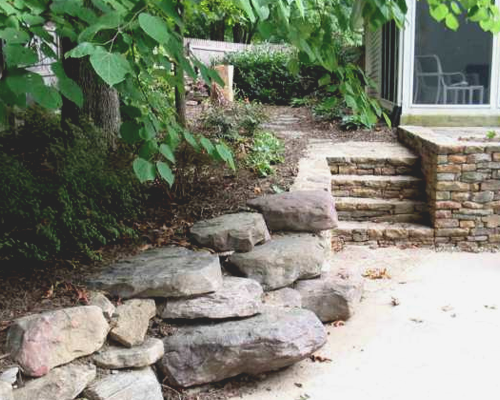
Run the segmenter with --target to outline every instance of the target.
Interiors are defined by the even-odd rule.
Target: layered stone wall
[[[458,247],[464,250],[473,250],[490,247],[495,248],[500,247],[500,142],[486,141],[486,132],[471,128],[471,130],[452,128],[429,128],[413,127],[400,127],[399,140],[416,151],[421,157],[422,171],[426,181],[426,192],[431,222],[435,230],[435,244],[440,247]]]

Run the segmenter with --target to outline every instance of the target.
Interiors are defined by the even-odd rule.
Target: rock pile
[[[199,222],[192,227],[193,241],[216,252],[231,252],[228,262],[240,276],[223,275],[219,257],[207,251],[195,251],[174,247],[150,250],[110,267],[88,281],[89,287],[126,300],[116,306],[101,292],[89,292],[89,305],[53,311],[16,320],[8,332],[7,350],[25,376],[31,377],[13,391],[17,370],[0,374],[0,400],[71,400],[81,395],[89,400],[162,400],[161,380],[173,386],[185,387],[218,381],[243,373],[256,374],[286,367],[308,357],[326,342],[327,334],[322,322],[349,318],[361,296],[362,280],[357,273],[334,268],[325,274],[329,250],[321,231],[335,228],[336,217],[333,199],[327,194],[309,191],[268,197],[248,202],[263,213],[239,213]],[[155,315],[173,325],[171,335],[161,338],[147,337],[150,321]],[[153,363],[161,375],[158,379],[152,367]],[[268,227],[275,232],[271,238]]]

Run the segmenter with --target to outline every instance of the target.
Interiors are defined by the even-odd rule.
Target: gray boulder
[[[156,315],[156,308],[155,301],[150,299],[133,299],[125,302],[121,305],[117,307],[112,320],[113,327],[109,335],[109,337],[127,347],[131,347],[141,345],[144,341],[149,325],[149,320]]]
[[[0,400],[14,400],[13,393],[12,385],[4,381],[0,381]]]
[[[165,354],[159,364],[170,385],[184,387],[218,381],[244,373],[253,375],[282,368],[293,364],[309,356],[326,342],[327,335],[324,327],[317,317],[310,311],[301,309],[280,310],[276,309],[243,320],[233,321],[182,328],[175,335],[164,338]]]
[[[52,368],[69,362],[77,358],[91,354],[101,348],[105,341],[109,330],[109,326],[100,308],[95,306],[82,306],[43,313],[24,317],[15,321],[8,331],[6,349],[25,374],[34,377],[39,377],[48,373]]]
[[[43,377],[29,381],[24,387],[14,390],[14,400],[73,400],[84,390],[87,385],[95,379],[96,375],[96,367],[93,365],[77,364],[72,364],[54,369],[50,373]]]
[[[254,315],[261,311],[263,289],[259,283],[250,279],[234,277],[224,277],[222,288],[212,294],[204,295],[199,297],[182,299],[167,299],[165,303],[159,307],[159,315],[165,319],[194,319],[199,318],[220,319],[236,317],[245,317]]]
[[[88,297],[89,301],[89,305],[93,305],[97,306],[101,308],[105,317],[109,319],[112,317],[116,309],[112,302],[102,293],[95,291],[90,291]]]
[[[0,381],[6,382],[12,385],[14,385],[15,384],[17,380],[17,376],[19,372],[19,368],[17,367],[13,367],[6,370],[0,374]]]
[[[264,296],[263,301],[265,307],[290,308],[301,308],[302,306],[301,294],[297,290],[290,288],[283,288],[277,290],[266,292]]]
[[[117,374],[109,375],[92,383],[84,392],[84,396],[89,400],[163,400],[162,390],[156,376],[150,367],[128,372],[120,372]]]
[[[270,236],[266,224],[262,215],[257,213],[239,213],[225,215],[212,219],[198,222],[193,225],[190,232],[195,242],[202,246],[210,248],[218,252],[232,251],[245,252],[252,250],[256,244],[269,240]]]
[[[302,281],[295,283],[295,289],[300,292],[302,299],[302,307],[312,311],[316,314],[321,321],[326,322],[341,320],[346,321],[353,315],[357,306],[361,300],[363,291],[364,281],[359,270],[347,270],[343,268],[338,268],[327,273],[322,274],[321,278]]]
[[[271,290],[289,286],[299,279],[307,279],[319,276],[326,257],[324,244],[320,237],[312,234],[292,234],[281,236],[276,236],[270,241],[260,246],[255,247],[250,253],[236,253],[230,256],[229,260],[238,270],[243,275],[259,282],[265,290]]]
[[[150,250],[124,261],[115,264],[88,283],[89,287],[106,291],[112,295],[125,299],[135,297],[183,297],[214,292],[222,286],[222,278],[221,269],[218,257],[207,252],[195,252],[184,248],[174,247],[165,248]]]
[[[143,344],[132,348],[125,348],[112,346],[94,355],[93,360],[95,364],[102,368],[112,369],[133,368],[139,368],[149,366],[158,361],[164,355],[164,347],[163,343],[160,339],[152,338],[147,338]]]
[[[337,227],[338,221],[334,200],[331,194],[326,191],[316,190],[310,190],[306,191],[297,191],[265,196],[250,200],[246,203],[263,214],[268,227],[274,231],[281,231],[318,232],[324,230],[332,229]]]

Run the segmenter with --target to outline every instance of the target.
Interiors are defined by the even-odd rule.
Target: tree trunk
[[[187,126],[186,109],[186,100],[185,85],[184,72],[177,62],[175,66],[175,71],[174,71],[177,84],[175,87],[175,102],[177,122],[180,126],[185,127]],[[181,0],[179,0],[177,4],[177,11],[179,16],[182,21],[184,20],[184,8]],[[181,43],[184,43],[184,33],[182,28],[176,25],[176,32],[180,35],[181,39]]]
[[[245,40],[245,29],[243,25],[238,23],[236,23],[233,27],[233,42],[236,43],[246,43]]]
[[[82,90],[84,97],[84,103],[82,109],[78,108],[74,103],[64,98],[62,110],[62,118],[63,124],[69,122],[77,124],[82,116],[90,118],[97,127],[103,130],[110,140],[113,145],[116,141],[117,136],[121,123],[119,97],[117,91],[105,83],[94,71],[88,59],[84,58],[79,59],[73,58],[63,58],[63,66],[66,73],[71,79],[75,80]],[[62,44],[63,54],[73,48],[75,44],[67,39],[63,39]]]
[[[225,41],[225,31],[226,23],[225,19],[221,19],[223,20],[216,21],[210,24],[210,38],[211,40],[220,41]]]

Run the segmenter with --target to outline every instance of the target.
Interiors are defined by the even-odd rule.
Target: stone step
[[[418,156],[403,146],[397,143],[393,143],[375,142],[371,143],[365,142],[348,142],[344,143],[335,144],[335,148],[327,153],[326,157],[331,170],[332,174],[365,175],[418,175],[420,172],[420,164]]]
[[[332,175],[332,195],[338,197],[384,198],[401,199],[414,199],[423,198],[425,194],[425,182],[420,178],[412,176],[402,175],[393,176],[381,175]]]
[[[340,221],[338,227],[332,231],[332,242],[351,244],[366,245],[385,246],[402,244],[406,245],[425,246],[432,246],[434,243],[434,229],[425,225],[409,223],[387,223],[360,222],[352,221]]]
[[[427,206],[425,202],[414,200],[404,200],[371,198],[343,197],[336,197],[336,207],[339,219],[342,221],[361,221],[384,222],[420,222],[427,220]]]

